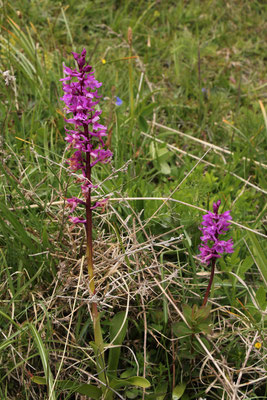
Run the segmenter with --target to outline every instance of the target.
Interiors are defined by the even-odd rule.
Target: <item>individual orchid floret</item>
[[[86,224],[86,219],[82,219],[78,217],[69,217],[69,220],[74,224],[83,223],[81,224]]]
[[[74,210],[77,206],[79,204],[85,205],[86,203],[83,201],[75,197],[67,199],[68,204],[71,206],[71,211],[69,212],[73,212]]]

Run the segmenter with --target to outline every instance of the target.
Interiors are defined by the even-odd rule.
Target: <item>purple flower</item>
[[[118,106],[121,106],[123,102],[119,97],[116,97],[116,102],[114,103]]]
[[[230,222],[229,222],[232,218],[229,210],[221,214],[218,214],[218,210],[222,201],[218,200],[217,202],[213,204],[213,213],[209,212],[203,216],[202,227],[199,228],[203,234],[201,237],[202,244],[199,248],[200,252],[200,257],[203,263],[209,264],[212,259],[220,258],[223,253],[233,253],[233,241],[234,240],[230,239],[226,241],[219,239],[219,235],[225,234],[229,229]]]
[[[74,217],[70,216],[69,219],[72,223],[76,224],[81,223],[86,224],[86,219],[82,219],[78,217]]]
[[[103,84],[96,80],[91,66],[86,63],[86,51],[84,48],[81,53],[72,53],[74,58],[77,62],[78,68],[71,68],[64,66],[65,77],[61,79],[63,86],[64,95],[60,99],[66,104],[64,109],[69,118],[64,119],[67,123],[73,125],[71,129],[65,127],[66,135],[65,139],[68,143],[68,149],[74,149],[75,151],[67,161],[70,171],[75,172],[81,170],[81,187],[85,200],[90,198],[90,191],[98,186],[90,183],[91,177],[91,168],[98,163],[106,163],[110,161],[112,153],[109,149],[105,149],[105,144],[103,139],[107,134],[107,128],[99,122],[102,111],[96,108],[99,102],[100,95],[98,93],[98,89]],[[67,199],[73,213],[78,203],[86,206],[86,201],[75,198]],[[70,217],[72,223],[85,223],[86,221],[77,217]]]
[[[83,201],[75,197],[68,199],[67,200],[68,204],[72,207],[70,212],[73,212],[75,208],[76,208],[78,204],[83,204],[83,205],[87,204]]]
[[[106,199],[101,199],[103,200],[98,201],[94,204],[95,205],[90,208],[93,209],[94,209],[98,207],[102,207],[103,211],[106,204],[108,201],[107,197]]]

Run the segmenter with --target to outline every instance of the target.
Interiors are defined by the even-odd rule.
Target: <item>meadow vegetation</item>
[[[91,309],[90,304],[96,301],[101,317],[102,332],[106,350],[104,356],[112,374],[114,399],[250,400],[267,398],[266,371],[267,250],[266,214],[267,132],[266,97],[266,5],[264,1],[182,0],[176,1],[58,0],[1,0],[0,99],[1,136],[0,141],[0,271],[1,275],[0,312],[0,399],[101,399],[100,381],[96,366]],[[112,163],[93,168],[93,179],[99,186],[94,193],[95,199],[110,198],[106,205],[93,211],[93,231],[96,296],[91,297],[85,257],[85,228],[70,222],[66,199],[80,195],[80,187],[70,175],[65,161],[70,155],[65,140],[62,89],[63,65],[75,67],[71,51],[79,52],[85,48],[98,81],[102,82],[100,106],[103,111],[102,121],[108,128],[107,144],[113,155]],[[199,255],[201,217],[220,199],[222,212],[230,209],[233,220],[227,238],[233,237],[234,252],[218,259],[213,283],[207,308],[201,308],[211,269],[201,262]]]

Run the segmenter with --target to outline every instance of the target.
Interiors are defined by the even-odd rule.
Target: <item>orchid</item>
[[[107,134],[107,128],[103,125],[99,123],[102,111],[97,106],[101,97],[98,93],[98,88],[103,84],[96,80],[91,66],[85,61],[86,51],[84,48],[81,53],[72,53],[77,63],[78,67],[72,69],[66,66],[64,67],[65,77],[61,79],[63,86],[64,96],[60,99],[66,104],[64,109],[68,117],[64,120],[73,127],[65,127],[66,136],[65,139],[68,144],[68,148],[74,150],[71,156],[67,161],[71,173],[76,175],[77,171],[81,172],[80,176],[77,180],[81,185],[81,190],[84,200],[74,197],[67,199],[67,203],[71,208],[71,214],[78,205],[85,206],[85,217],[71,216],[70,221],[74,224],[84,224],[86,229],[87,245],[86,253],[88,269],[90,293],[93,297],[96,293],[93,260],[92,219],[92,210],[98,207],[104,207],[107,199],[102,199],[91,205],[91,192],[99,186],[91,182],[91,171],[94,166],[99,163],[106,163],[110,161],[112,154],[110,150],[105,148],[105,144],[103,139]],[[106,393],[108,385],[108,381],[105,374],[104,347],[97,304],[92,301],[91,310],[93,322],[97,370],[99,379],[103,382],[102,391]]]
[[[220,235],[225,235],[229,229],[231,218],[230,211],[227,211],[221,214],[217,213],[221,204],[220,199],[217,202],[213,204],[213,213],[209,212],[203,216],[202,227],[199,228],[203,235],[201,238],[202,243],[199,248],[201,261],[207,265],[211,263],[212,267],[211,272],[209,283],[207,288],[203,303],[203,307],[206,305],[213,280],[215,271],[215,264],[217,259],[221,258],[222,254],[227,253],[233,253],[233,242],[232,238],[228,240],[221,240]]]

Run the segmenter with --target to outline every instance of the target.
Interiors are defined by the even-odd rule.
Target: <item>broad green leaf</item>
[[[247,256],[242,262],[239,268],[237,273],[240,278],[244,280],[245,276],[245,273],[251,268],[254,263],[253,258],[251,256]]]
[[[183,314],[187,322],[190,324],[192,323],[192,318],[193,314],[192,309],[188,304],[184,304],[182,307]]]
[[[184,383],[182,383],[178,385],[174,388],[172,395],[172,400],[177,400],[181,398],[186,388],[186,384]]]
[[[31,378],[32,382],[37,383],[35,384],[46,385],[46,378],[38,376],[34,376],[32,377]]]
[[[101,389],[91,384],[84,384],[77,386],[77,383],[69,381],[62,381],[62,384],[60,384],[60,388],[66,390],[70,390],[76,393],[82,394],[87,396],[92,399],[97,400],[101,399],[102,393]]]
[[[201,307],[197,310],[196,315],[197,322],[198,321],[200,322],[204,321],[210,317],[211,307],[210,305],[206,305],[205,307]]]
[[[193,333],[191,328],[187,326],[184,322],[178,322],[173,324],[173,332],[174,334],[177,338],[190,335]]]
[[[212,330],[210,326],[209,327],[209,322],[201,322],[203,323],[199,323],[196,327],[195,332],[198,333],[202,332],[207,334],[211,334]]]
[[[120,346],[122,344],[126,334],[127,330],[128,323],[127,318],[124,323],[124,321],[126,313],[124,312],[118,312],[113,318],[110,324],[110,340],[113,345],[116,345],[120,347],[116,347],[110,348],[109,352],[108,363],[108,369],[112,374],[116,374],[118,366],[121,349]],[[121,332],[118,334],[119,330]]]
[[[164,162],[168,160],[172,157],[172,153],[170,152],[166,146],[163,147],[159,148],[157,154],[158,160],[161,162],[159,163]]]
[[[113,379],[110,384],[110,385],[113,389],[117,389],[121,387],[128,386],[137,386],[143,388],[148,388],[151,386],[149,381],[146,379],[142,377],[135,376],[125,379]]]
[[[262,310],[265,310],[266,306],[266,289],[262,286],[260,286],[257,291],[256,294],[256,298],[259,305]]]
[[[149,150],[150,154],[152,160],[156,160],[157,159],[158,149],[158,144],[154,142],[151,142],[149,146]]]
[[[161,171],[164,175],[170,175],[171,171],[171,169],[168,163],[166,162],[162,162],[160,163]]]
[[[99,388],[91,384],[81,384],[78,382],[67,380],[59,380],[61,381],[57,381],[57,387],[61,389],[62,390],[67,390],[84,395],[86,395],[95,400],[99,400],[101,398],[102,392]],[[46,379],[43,377],[38,376],[34,376],[31,378],[32,382],[42,385],[46,385]]]
[[[147,123],[145,119],[141,114],[138,118],[140,128],[146,132],[148,131],[148,127],[149,128]]]
[[[141,113],[142,116],[145,117],[149,116],[153,111],[153,110],[157,105],[158,107],[158,104],[154,102],[153,102],[148,105],[142,108]]]
[[[132,376],[134,376],[135,371],[132,369],[128,369],[124,371],[123,371],[121,375],[120,374],[120,379],[123,379],[128,378]]]
[[[137,389],[130,389],[132,390],[127,390],[125,393],[127,397],[127,399],[135,399],[137,398],[139,394],[139,390]]]

